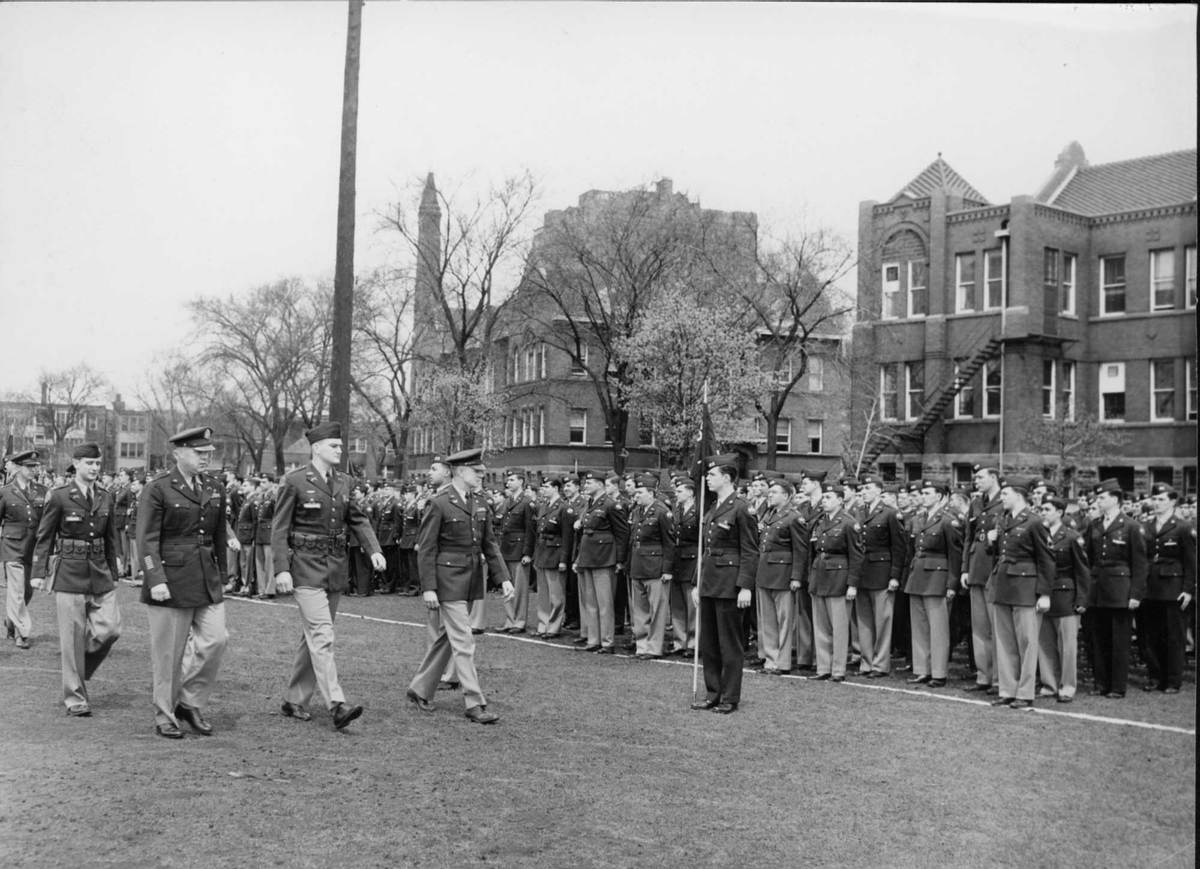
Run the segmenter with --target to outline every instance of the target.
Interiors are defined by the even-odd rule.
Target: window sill
[[[1174,315],[1194,315],[1194,309],[1184,309],[1175,308],[1153,311],[1125,312],[1109,314],[1102,314],[1088,318],[1088,322],[1111,321],[1121,319],[1140,319],[1157,318]]]

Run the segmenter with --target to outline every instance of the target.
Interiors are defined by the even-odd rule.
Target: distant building
[[[1077,142],[1060,153],[1051,176],[1036,193],[994,206],[940,157],[888,200],[861,202],[859,213],[859,314],[852,338],[854,436],[885,477],[909,479],[931,476],[968,481],[973,463],[1002,461],[1004,471],[1049,477],[1076,486],[1115,476],[1127,491],[1146,490],[1152,482],[1165,481],[1188,493],[1196,492],[1196,335],[1197,151],[1190,150],[1090,166]],[[1064,443],[1085,430],[1092,420],[1118,428],[1126,443],[1095,456]]]

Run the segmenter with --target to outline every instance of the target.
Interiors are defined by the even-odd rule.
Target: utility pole
[[[329,413],[329,419],[343,423],[343,436],[348,440],[350,436],[350,389],[351,343],[354,282],[354,260],[356,181],[356,140],[358,105],[359,62],[363,0],[348,0],[348,23],[345,61],[335,265]],[[346,464],[350,461],[348,447],[344,452]]]

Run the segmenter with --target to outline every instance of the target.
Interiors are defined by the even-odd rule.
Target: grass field
[[[670,867],[697,866],[1194,866],[1196,684],[1193,669],[1181,696],[1144,695],[1134,687],[1123,702],[1083,696],[1068,707],[1050,703],[1031,713],[987,707],[952,686],[935,692],[904,690],[901,678],[839,685],[746,675],[742,708],[730,717],[690,711],[691,666],[590,655],[526,639],[482,636],[477,659],[490,708],[503,715],[497,726],[481,727],[464,719],[461,694],[442,692],[435,715],[419,714],[403,697],[425,643],[418,598],[346,598],[338,619],[338,663],[347,697],[366,706],[364,717],[339,734],[319,709],[309,724],[282,717],[278,707],[300,628],[290,599],[267,603],[234,600],[227,604],[231,641],[208,715],[218,734],[167,741],[153,734],[146,615],[132,588],[120,588],[124,635],[90,687],[95,717],[71,720],[61,706],[56,635],[47,598],[34,599],[34,649],[0,648],[0,853],[6,866],[409,866]],[[489,624],[501,623],[500,601],[489,597]]]

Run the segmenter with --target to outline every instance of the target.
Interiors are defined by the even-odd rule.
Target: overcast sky
[[[1092,164],[1196,147],[1195,6],[993,6],[989,5],[404,3],[373,0],[364,9],[359,127],[356,267],[360,272],[397,255],[394,241],[378,231],[375,215],[431,170],[442,183],[470,189],[528,168],[541,182],[541,211],[570,205],[587,189],[628,189],[664,176],[706,207],[757,212],[767,230],[805,223],[829,225],[855,243],[858,202],[889,199],[939,153],[993,203],[1037,190],[1064,144],[1078,139]],[[38,371],[87,361],[130,400],[150,365],[188,336],[185,302],[199,295],[231,294],[286,276],[328,278],[333,272],[346,3],[0,3],[0,393],[33,389]]]

